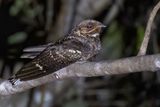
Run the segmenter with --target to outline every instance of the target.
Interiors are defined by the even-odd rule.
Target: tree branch
[[[156,6],[155,6],[150,14],[149,21],[148,19],[147,26],[145,32],[144,38],[141,45],[140,49],[138,53],[138,56],[143,55],[147,54],[146,53],[146,49],[147,51],[148,44],[151,34],[150,35],[152,27],[154,19],[157,13],[160,8],[160,1],[159,1]]]
[[[18,92],[21,92],[34,87],[44,84],[51,81],[56,80],[68,78],[77,77],[85,77],[100,76],[117,74],[128,73],[138,72],[145,71],[155,71],[160,70],[160,54],[156,54],[158,55],[139,56],[121,59],[113,61],[95,62],[77,63],[71,65],[55,72],[49,75],[33,80],[23,82],[19,82],[17,85],[13,85],[7,80],[0,80],[0,95],[7,95],[14,94]]]

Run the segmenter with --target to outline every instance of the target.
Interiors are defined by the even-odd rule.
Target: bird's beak
[[[97,27],[103,28],[106,28],[106,26],[102,24]]]
[[[106,26],[102,24],[100,24],[100,26],[99,24],[97,28],[101,30],[101,32],[105,30]]]
[[[102,24],[97,27],[102,31],[99,32],[103,32],[105,30],[106,26]]]

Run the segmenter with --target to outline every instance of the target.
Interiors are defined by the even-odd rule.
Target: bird
[[[71,64],[82,61],[86,61],[93,57],[99,53],[101,49],[101,44],[100,37],[101,33],[106,26],[100,22],[95,20],[89,19],[81,22],[71,30],[71,32],[66,36],[65,36],[54,43],[50,43],[43,45],[32,47],[27,48],[23,50],[24,54],[20,57],[23,58],[27,58],[31,59],[31,61],[23,66],[20,70],[8,79],[11,83],[13,85],[19,84],[17,83],[21,81],[26,81],[36,79],[45,76],[63,68],[70,65]]]

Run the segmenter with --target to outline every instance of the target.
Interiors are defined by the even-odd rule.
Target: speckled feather
[[[87,24],[83,22],[83,23],[73,29],[71,33],[67,36],[61,39],[55,43],[54,44],[52,43],[45,45],[31,48],[25,49],[24,48],[24,52],[27,52],[27,55],[24,55],[25,58],[29,58],[33,59],[32,61],[25,65],[14,75],[9,79],[11,83],[15,85],[16,82],[19,81],[23,81],[35,79],[49,74],[54,72],[67,66],[78,61],[82,61],[87,60],[98,53],[101,48],[100,42],[99,35],[97,37],[93,37],[96,36],[93,34],[99,34],[101,29],[99,30],[96,29],[94,32],[88,33],[79,33],[79,31],[83,31],[80,29],[88,25]],[[102,24],[96,21],[90,20],[89,20],[85,22],[90,22],[92,21],[97,24],[102,25]]]

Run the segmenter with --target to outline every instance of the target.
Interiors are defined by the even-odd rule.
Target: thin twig
[[[17,83],[17,85],[13,85],[7,80],[0,80],[0,95],[7,95],[14,94],[18,92],[21,92],[34,87],[50,82],[56,80],[68,78],[77,77],[87,77],[100,76],[118,74],[129,73],[147,71],[151,71],[151,72],[155,71],[160,70],[160,54],[156,54],[158,55],[139,56],[121,59],[113,61],[97,62],[87,62],[82,64],[78,63],[73,64],[69,66],[55,72],[49,75],[36,79],[28,81],[25,81]]]
[[[145,35],[142,43],[140,49],[138,53],[138,56],[143,55],[147,54],[146,53],[146,49],[147,51],[148,44],[151,34],[150,35],[152,27],[154,19],[160,7],[160,0],[155,7],[153,9],[150,15],[147,25],[145,32]]]

